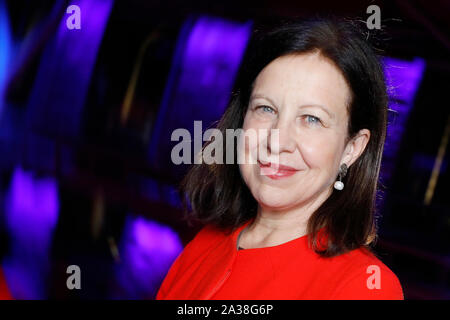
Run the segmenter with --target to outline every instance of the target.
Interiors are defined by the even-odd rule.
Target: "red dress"
[[[185,300],[201,300],[205,299],[220,300],[253,300],[342,299],[403,299],[403,292],[398,278],[387,266],[365,248],[357,249],[333,258],[324,258],[315,253],[308,245],[307,235],[276,246],[239,250],[237,248],[237,236],[251,221],[250,219],[229,236],[212,226],[205,226],[188,244],[170,268],[157,294],[156,299]]]
[[[11,300],[12,298],[10,293],[9,292],[6,281],[3,275],[1,268],[0,269],[0,300]]]

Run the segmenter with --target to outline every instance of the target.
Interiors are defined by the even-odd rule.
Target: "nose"
[[[296,149],[296,145],[295,136],[291,130],[291,124],[288,119],[284,119],[278,118],[272,127],[268,134],[267,145],[270,154],[280,154],[283,152],[293,153]]]

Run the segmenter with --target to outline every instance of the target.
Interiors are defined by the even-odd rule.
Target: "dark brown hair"
[[[280,56],[300,54],[317,51],[334,62],[345,78],[351,90],[352,97],[348,109],[349,119],[346,143],[364,128],[370,130],[370,139],[363,153],[352,165],[343,179],[346,187],[341,191],[333,191],[329,198],[311,215],[307,227],[309,242],[316,252],[326,257],[335,256],[363,246],[367,248],[376,239],[376,198],[381,161],[386,133],[387,119],[387,95],[383,70],[377,55],[354,22],[332,18],[323,18],[304,21],[286,21],[270,31],[263,33],[256,32],[249,44],[227,109],[216,127],[223,133],[225,146],[223,156],[230,151],[227,146],[236,144],[226,140],[225,130],[242,128],[243,123],[254,81],[261,70],[272,61]],[[188,221],[195,220],[205,224],[212,224],[224,230],[233,231],[243,223],[256,216],[258,204],[240,175],[239,166],[236,160],[233,164],[205,164],[193,165],[183,180],[180,189],[185,204]],[[327,244],[321,243],[318,233],[321,228],[325,229],[328,240]],[[234,149],[235,160],[237,151]]]

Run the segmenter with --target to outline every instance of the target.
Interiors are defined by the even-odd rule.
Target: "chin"
[[[281,210],[289,208],[294,205],[293,201],[290,201],[290,199],[286,199],[285,196],[278,196],[272,192],[273,193],[269,195],[265,195],[261,194],[256,199],[260,206],[276,210]]]
[[[276,201],[258,201],[259,205],[264,208],[267,209],[274,211],[282,211],[288,209],[292,207],[292,204],[284,202]]]

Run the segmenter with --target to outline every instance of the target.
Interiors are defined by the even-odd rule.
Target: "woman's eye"
[[[264,112],[274,113],[275,112],[274,109],[268,106],[260,106],[256,109],[259,109]]]
[[[307,121],[308,123],[316,125],[317,124],[321,124],[321,122],[319,118],[311,115],[306,115]]]

